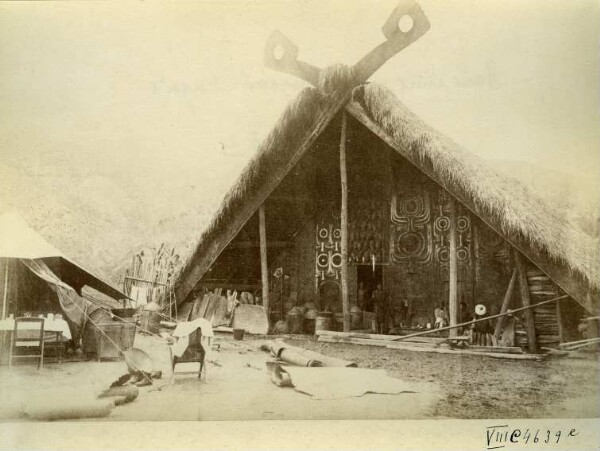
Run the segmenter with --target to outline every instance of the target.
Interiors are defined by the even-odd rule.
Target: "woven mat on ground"
[[[362,396],[367,393],[388,394],[397,394],[405,392],[414,392],[407,383],[389,376],[381,369],[372,369],[337,367],[300,367],[284,366],[283,369],[290,374],[292,383],[297,391],[310,395],[315,399],[338,399]]]

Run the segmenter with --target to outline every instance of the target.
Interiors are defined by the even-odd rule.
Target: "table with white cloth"
[[[61,332],[64,339],[69,341],[72,337],[68,324],[63,318],[54,318],[52,319],[44,318],[44,332]],[[15,320],[8,318],[0,321],[0,331],[13,331],[14,329]],[[19,330],[35,330],[39,327],[34,323],[22,323]]]
[[[10,350],[12,335],[14,330],[15,320],[10,318],[0,320],[0,363],[7,363]],[[52,319],[48,318],[44,318],[44,332],[58,332],[63,341],[71,340],[72,336],[68,324],[64,319],[56,317]],[[34,323],[21,323],[18,330],[36,330],[39,326]]]

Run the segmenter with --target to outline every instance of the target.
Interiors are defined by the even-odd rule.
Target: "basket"
[[[135,323],[113,322],[105,322],[97,325],[96,337],[97,345],[97,357],[98,361],[103,360],[120,360],[122,357],[121,351],[125,351],[131,348],[134,342],[136,327]]]

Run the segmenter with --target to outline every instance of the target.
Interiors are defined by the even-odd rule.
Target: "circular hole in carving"
[[[284,58],[285,54],[285,50],[282,45],[278,45],[274,48],[273,53],[273,57],[278,61],[280,61]]]
[[[407,15],[402,15],[398,21],[398,27],[401,32],[406,33],[410,31],[413,27],[414,26],[414,22],[411,16]]]

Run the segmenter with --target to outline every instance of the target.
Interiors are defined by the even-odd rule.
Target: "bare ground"
[[[136,337],[136,345],[149,351],[165,376],[152,386],[141,388],[139,398],[130,404],[117,407],[106,420],[197,420],[296,419],[375,419],[599,417],[599,364],[595,354],[579,359],[553,359],[540,362],[499,360],[481,356],[457,356],[406,351],[354,345],[321,343],[311,338],[286,338],[287,343],[334,356],[355,361],[363,368],[383,368],[390,375],[405,382],[408,393],[393,395],[369,394],[360,397],[332,400],[316,400],[291,388],[279,388],[270,382],[265,365],[270,356],[257,348],[266,340],[253,339],[237,342],[228,337],[220,337],[221,349],[210,356],[208,381],[196,379],[196,364],[183,364],[172,378],[169,369],[168,347],[147,337]],[[45,365],[40,372],[30,365],[13,368],[0,367],[0,419],[7,421],[28,421],[19,411],[20,406],[39,397],[54,397],[58,402],[68,396],[93,397],[127,370],[123,362],[71,362]]]
[[[600,417],[600,364],[597,354],[584,354],[574,358],[550,358],[543,361],[521,361],[501,360],[483,356],[438,354],[387,349],[383,348],[336,343],[322,343],[311,339],[289,340],[291,344],[356,362],[362,367],[387,369],[389,375],[411,382],[427,382],[437,385],[443,394],[431,413],[433,417],[467,418],[471,419],[494,418],[575,418]]]

